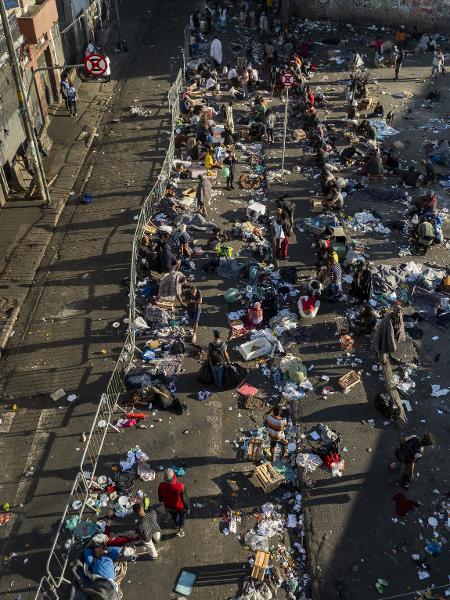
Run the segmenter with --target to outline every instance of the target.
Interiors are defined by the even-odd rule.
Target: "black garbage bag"
[[[204,361],[199,370],[197,373],[196,378],[200,383],[211,384],[213,380],[211,367],[208,361]]]
[[[247,374],[247,370],[243,367],[237,363],[229,363],[224,366],[224,389],[231,389],[236,387],[241,384],[244,380]]]

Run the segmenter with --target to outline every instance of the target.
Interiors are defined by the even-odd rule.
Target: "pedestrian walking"
[[[61,79],[60,85],[60,89],[61,95],[64,100],[66,108],[69,112],[68,96],[68,92],[70,85],[70,81],[68,78],[67,74],[64,74]]]
[[[159,543],[161,536],[160,528],[157,519],[157,515],[155,509],[150,508],[146,514],[143,507],[140,503],[133,504],[133,511],[136,516],[135,530],[147,551],[151,560],[156,560],[158,556],[158,553],[155,547],[155,542]]]
[[[187,306],[188,315],[192,321],[193,327],[192,343],[195,344],[196,343],[199,324],[201,314],[202,304],[202,295],[200,290],[193,285],[190,285],[185,288],[184,295],[184,301]]]
[[[230,152],[223,162],[224,165],[228,166],[229,171],[226,182],[227,188],[228,192],[229,190],[234,189],[235,165],[237,164],[237,160],[234,152]]]
[[[69,85],[67,89],[67,98],[68,108],[70,116],[77,116],[77,104],[78,96],[77,91],[73,84],[69,82]]]
[[[232,132],[230,133],[234,133],[234,128],[233,107],[233,103],[231,100],[228,105],[225,108],[225,127],[226,127]]]
[[[164,481],[159,484],[158,491],[159,502],[163,502],[165,508],[171,516],[176,526],[178,537],[185,537],[184,527],[187,516],[190,511],[190,504],[186,489],[184,484],[178,482],[173,468],[167,468],[164,472]]]
[[[394,453],[397,459],[402,466],[400,482],[403,488],[408,488],[414,477],[415,467],[417,463],[424,455],[425,447],[434,445],[436,441],[433,435],[427,432],[420,437],[416,435],[413,435],[401,438],[399,447],[394,450]],[[395,469],[397,466],[395,462],[391,464],[391,469]]]
[[[405,54],[403,48],[400,48],[400,49],[395,60],[395,80],[399,80],[399,75],[405,56]]]
[[[229,356],[225,344],[222,340],[218,330],[213,330],[213,341],[208,344],[208,361],[211,368],[214,383],[219,388],[223,387],[224,380],[225,364],[230,362]]]
[[[444,56],[442,51],[440,47],[437,47],[434,53],[433,57],[431,74],[431,78],[435,77],[435,74],[441,73],[443,74],[445,73],[444,60]]]

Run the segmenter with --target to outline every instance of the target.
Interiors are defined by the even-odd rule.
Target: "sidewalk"
[[[83,81],[79,88],[78,117],[70,119],[63,103],[54,112],[47,132],[53,143],[49,156],[43,159],[47,180],[52,182],[50,189],[52,206],[45,209],[40,200],[26,201],[10,201],[2,208],[0,222],[0,352],[5,349],[21,307],[34,280],[35,276],[67,200],[73,193],[73,187],[88,154],[100,122],[112,99],[115,82],[105,83],[101,81]],[[116,54],[112,53],[112,70],[116,75],[126,61],[128,55]]]

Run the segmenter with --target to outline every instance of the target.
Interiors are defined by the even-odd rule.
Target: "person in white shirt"
[[[432,64],[431,77],[433,78],[434,77],[436,73],[440,73],[444,74],[445,73],[444,62],[444,56],[442,50],[438,47],[437,47],[434,53]]]
[[[207,80],[205,86],[207,91],[214,91],[216,90],[217,82],[215,78],[211,75]]]
[[[212,42],[211,41],[210,55],[213,59],[216,67],[217,69],[222,63],[222,45],[221,41],[217,38],[214,38]]]

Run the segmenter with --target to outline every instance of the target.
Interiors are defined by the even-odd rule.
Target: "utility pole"
[[[0,14],[3,26],[6,41],[18,99],[20,112],[27,139],[30,146],[34,170],[35,182],[39,190],[40,197],[45,203],[48,208],[51,204],[51,200],[46,180],[41,156],[39,151],[38,142],[32,122],[28,104],[26,100],[26,93],[20,66],[17,55],[15,50],[9,22],[4,0],[0,0]]]
[[[122,35],[121,24],[119,8],[119,4],[118,0],[114,0],[115,10],[116,15],[118,32],[119,38],[119,42],[118,46],[119,50],[122,50],[122,46],[123,42]]]

